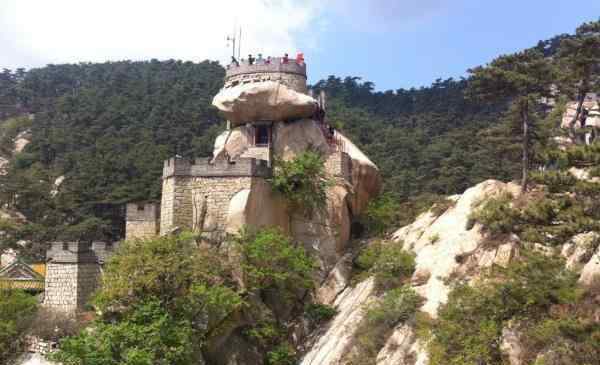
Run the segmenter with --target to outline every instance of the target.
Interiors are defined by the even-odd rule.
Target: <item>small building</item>
[[[84,308],[94,291],[98,288],[102,267],[115,248],[113,244],[102,242],[55,242],[47,252],[47,258],[45,282],[45,296],[43,305],[51,309],[66,312],[76,312]]]
[[[43,263],[38,263],[29,265],[18,259],[11,264],[0,270],[0,289],[19,289],[38,293],[44,291],[45,283],[46,265]]]
[[[125,240],[149,238],[158,235],[160,228],[160,204],[149,202],[135,202],[126,204],[126,217]]]

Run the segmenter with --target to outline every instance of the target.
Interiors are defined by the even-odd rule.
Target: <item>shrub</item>
[[[316,303],[312,303],[307,305],[305,309],[306,317],[314,324],[318,324],[329,320],[335,316],[339,312],[333,307],[328,305]]]
[[[238,309],[244,303],[230,276],[230,272],[214,248],[206,247],[199,251],[192,235],[183,234],[176,236],[165,236],[122,243],[106,266],[101,288],[94,302],[102,310],[102,315],[92,323],[89,330],[61,340],[60,349],[52,358],[65,364],[94,364],[101,365],[124,364],[128,365],[147,364],[187,364],[197,362],[199,352],[207,335],[217,328],[226,317]]]
[[[289,237],[285,236],[278,228],[265,228],[253,234],[245,229],[237,239],[242,258],[242,267],[244,274],[244,280],[249,290],[278,289],[283,294],[288,294],[300,288],[310,288],[313,284],[312,276],[315,266],[315,262],[306,253],[303,247],[297,247],[293,245]]]
[[[577,178],[567,171],[561,170],[550,170],[552,171],[538,172],[534,172],[530,174],[531,181],[536,183],[546,185],[550,193],[557,193],[567,191],[571,188],[578,182]]]
[[[293,346],[286,342],[279,345],[272,350],[267,353],[267,361],[269,365],[296,365],[298,360],[296,352]]]
[[[186,233],[174,236],[163,236],[145,240],[136,240],[122,243],[107,264],[104,272],[101,289],[95,302],[103,310],[111,307],[126,307],[151,297],[158,298],[166,307],[177,306],[176,299],[189,296],[194,285],[200,285],[205,284],[211,286],[223,285],[228,286],[233,285],[217,252],[213,249],[208,248],[201,250],[197,248],[193,235]]]
[[[290,203],[292,211],[297,209],[303,211],[306,215],[310,215],[316,210],[324,209],[327,199],[326,190],[331,183],[326,176],[324,169],[324,161],[321,155],[317,152],[311,150],[307,150],[299,154],[293,159],[289,161],[280,160],[276,160],[274,164],[273,176],[269,181],[274,191],[281,193]]]
[[[376,235],[381,235],[396,227],[400,220],[401,209],[399,201],[390,194],[383,194],[369,203],[365,212],[361,219],[369,234]]]
[[[409,318],[413,317],[422,302],[422,298],[409,286],[405,286],[388,291],[382,298],[373,303],[367,305],[364,317],[360,323],[357,330],[358,335],[356,339],[355,346],[350,356],[349,363],[354,365],[375,364],[377,355],[394,328],[400,323],[406,322]]]
[[[415,269],[415,256],[402,248],[403,242],[386,242],[372,244],[363,249],[355,261],[355,264],[361,272],[370,275],[374,275],[378,287],[383,289],[397,286],[410,278]]]
[[[512,232],[518,221],[518,212],[512,208],[511,203],[513,196],[509,193],[505,193],[499,196],[491,198],[485,201],[483,205],[473,211],[469,217],[469,227],[475,222],[477,222],[481,224],[493,234],[509,233]]]
[[[507,269],[498,269],[485,280],[471,286],[461,283],[450,292],[447,303],[440,308],[439,317],[432,330],[433,336],[430,345],[431,364],[505,364],[499,346],[503,328],[507,326],[509,321],[532,324],[539,323],[552,314],[552,309],[558,306],[570,305],[577,302],[580,296],[576,284],[576,276],[564,268],[564,263],[561,259],[525,252],[521,261],[511,263]]]
[[[22,338],[37,308],[37,302],[36,298],[20,290],[14,290],[0,289],[0,363],[6,363],[17,355],[22,351]]]
[[[67,364],[87,364],[110,365],[115,364],[132,365],[145,364],[143,365],[161,364],[184,365],[197,362],[198,348],[194,339],[192,326],[189,320],[169,314],[163,307],[159,300],[150,298],[145,302],[139,302],[117,321],[113,323],[105,322],[96,322],[92,331],[83,331],[79,335],[67,338],[61,341],[59,351],[50,355],[50,359]]]

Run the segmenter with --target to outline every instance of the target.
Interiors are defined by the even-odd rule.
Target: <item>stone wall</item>
[[[67,312],[72,312],[83,307],[87,302],[94,291],[97,287],[100,273],[100,266],[96,263],[56,263],[50,262],[47,266],[46,283],[44,305],[51,308]]]
[[[203,232],[203,236],[210,240],[220,240],[224,234],[229,204],[232,198],[237,192],[251,187],[254,181],[261,177],[241,176],[225,176],[221,177],[215,176],[173,176],[163,180],[163,185],[161,217],[161,234],[165,234],[177,227],[181,229]]]
[[[155,236],[159,233],[160,217],[160,205],[152,203],[129,203],[126,207],[126,240],[138,238],[142,239],[145,238],[149,238]]]
[[[192,212],[192,223],[195,230],[200,231],[206,239],[213,241],[220,241],[224,237],[226,226],[227,216],[231,200],[235,194],[244,189],[251,189],[254,179],[261,179],[250,177],[224,178],[198,177],[192,179],[190,185],[193,203]]]
[[[295,74],[272,72],[267,73],[263,73],[241,74],[228,78],[225,83],[224,88],[227,88],[243,84],[256,82],[273,81],[278,82],[300,93],[308,93],[307,84],[305,76]]]
[[[113,245],[102,242],[87,243],[83,242],[55,242],[47,252],[47,268],[45,280],[45,294],[43,306],[66,312],[74,312],[84,307],[98,286],[101,272],[101,265],[108,257],[114,249]]]
[[[222,159],[210,164],[209,159],[196,159],[193,163],[188,160],[180,158],[173,158],[165,161],[163,172],[163,182],[160,225],[160,234],[166,234],[175,228],[204,232],[207,237],[217,239],[224,233],[226,215],[230,200],[238,191],[250,187],[254,178],[264,178],[270,176],[271,170],[266,161],[249,158],[241,158],[233,162]]]
[[[296,63],[296,61],[291,59],[288,62],[284,63],[282,58],[272,58],[269,64],[262,62],[251,64],[242,62],[237,66],[234,64],[227,66],[224,88],[232,87],[241,84],[253,82],[272,81],[277,81],[299,92],[306,93],[307,89],[306,82],[307,78],[306,63]]]
[[[51,341],[47,341],[35,336],[31,336],[27,335],[25,338],[25,347],[27,352],[34,353],[38,353],[44,355],[48,354],[53,351],[58,347],[58,343]]]
[[[352,161],[350,157],[347,153],[340,151],[335,151],[328,155],[325,161],[325,170],[331,177],[343,179],[352,185]]]
[[[248,149],[239,157],[244,158],[252,158],[260,160],[270,161],[271,159],[271,151],[269,147],[248,147]]]

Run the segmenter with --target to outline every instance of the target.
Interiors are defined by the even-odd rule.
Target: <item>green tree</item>
[[[597,76],[597,70],[600,63],[600,20],[583,24],[577,28],[575,36],[564,39],[560,44],[558,56],[558,63],[560,70],[559,86],[562,92],[577,101],[577,105],[575,114],[569,122],[569,128],[570,136],[573,141],[577,142],[574,128],[576,123],[580,118],[583,111],[583,103],[587,94],[592,91],[598,90],[600,85],[600,81]]]
[[[291,206],[291,211],[298,209],[309,215],[318,210],[325,208],[327,199],[326,190],[330,183],[325,173],[323,157],[316,151],[308,150],[299,154],[289,161],[281,160],[275,161],[273,176],[269,181],[273,189],[283,195],[289,202]]]
[[[35,297],[20,290],[9,290],[0,288],[0,363],[5,364],[11,359],[20,354],[23,349],[22,337],[29,325],[29,321],[35,313],[37,306],[37,301]]]
[[[532,116],[535,111],[541,97],[550,96],[553,70],[551,65],[541,52],[533,49],[510,55],[501,56],[492,61],[489,65],[477,67],[469,70],[471,75],[470,86],[470,94],[477,99],[490,100],[510,100],[514,111],[522,127],[522,173],[521,187],[523,192],[527,190],[530,159]]]
[[[211,248],[198,250],[193,235],[184,234],[177,236],[167,236],[144,240],[124,242],[107,264],[103,277],[101,288],[94,302],[102,314],[88,329],[61,341],[60,349],[52,358],[67,364],[93,364],[102,365],[125,364],[129,365],[146,364],[189,364],[197,361],[208,333],[218,326],[224,319],[243,305],[243,301],[219,255]]]

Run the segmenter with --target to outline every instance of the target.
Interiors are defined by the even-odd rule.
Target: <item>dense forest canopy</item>
[[[0,198],[3,205],[23,213],[29,223],[20,228],[12,227],[11,243],[22,237],[40,243],[56,239],[119,239],[123,233],[123,202],[160,199],[162,161],[176,154],[183,156],[205,156],[211,154],[214,137],[226,126],[210,102],[223,84],[224,68],[216,62],[205,61],[200,63],[152,60],[147,62],[118,62],[53,65],[31,70],[4,70],[0,75],[0,119],[5,119],[3,133],[13,136],[19,131],[30,130],[31,141],[22,152],[9,156],[8,173],[0,178]],[[481,103],[468,94],[470,79],[439,79],[427,87],[382,91],[375,91],[375,84],[358,78],[331,76],[311,86],[316,91],[324,90],[328,96],[327,119],[349,137],[380,167],[384,178],[386,195],[398,202],[414,199],[418,196],[445,195],[457,193],[484,179],[512,180],[519,176],[520,150],[511,124],[506,117],[510,100],[497,100],[492,103]],[[534,46],[548,58],[556,58],[560,42],[572,36],[562,35]],[[59,176],[65,176],[64,182],[57,187],[55,183]]]

